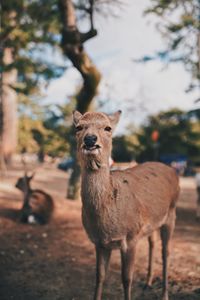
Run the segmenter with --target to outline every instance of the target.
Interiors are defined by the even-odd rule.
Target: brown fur
[[[197,203],[196,216],[197,220],[200,220],[200,186],[197,186]]]
[[[37,189],[32,190],[30,186],[30,181],[32,180],[33,176],[28,177],[25,173],[25,176],[18,179],[17,184],[16,182],[16,187],[24,193],[24,197],[23,204],[20,215],[20,221],[24,223],[32,223],[45,224],[49,222],[53,212],[54,206],[52,197],[44,191]]]
[[[197,203],[196,214],[196,218],[199,222],[200,220],[200,173],[197,173],[196,176],[196,182],[197,198]]]
[[[167,259],[169,248],[169,243],[174,228],[175,218],[175,208],[179,190],[178,179],[173,169],[160,163],[145,163],[132,168],[121,171],[110,171],[109,166],[109,157],[111,153],[112,141],[112,131],[119,118],[119,112],[112,116],[108,116],[102,113],[86,113],[82,115],[78,112],[74,112],[74,122],[77,129],[77,134],[78,156],[80,161],[82,172],[82,200],[83,204],[82,213],[82,221],[90,240],[96,245],[97,269],[96,286],[94,300],[101,300],[102,288],[104,279],[112,249],[119,248],[121,252],[122,268],[122,281],[124,286],[125,300],[131,300],[131,287],[133,272],[135,252],[137,241],[144,236],[148,236],[150,248],[149,253],[148,285],[151,285],[152,279],[152,271],[154,240],[154,231],[160,228],[163,247],[162,253],[163,259],[163,299],[168,300],[167,275]],[[86,139],[96,136],[95,146],[87,147]]]

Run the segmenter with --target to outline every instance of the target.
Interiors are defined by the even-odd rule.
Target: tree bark
[[[15,91],[12,87],[16,84],[17,78],[17,72],[16,68],[11,70],[2,72],[1,77],[1,115],[0,138],[0,145],[1,165],[1,169],[4,168],[4,160],[7,164],[11,162],[11,157],[15,150],[17,145],[17,95]],[[14,59],[13,56],[13,52],[12,48],[3,48],[3,61],[4,65],[8,65],[12,63]]]
[[[77,102],[76,109],[83,113],[91,109],[91,104],[93,99],[97,92],[97,90],[101,77],[100,73],[84,49],[84,42],[93,37],[97,35],[97,31],[93,27],[93,22],[91,17],[91,28],[87,33],[82,33],[78,30],[77,25],[74,6],[71,0],[60,0],[59,5],[61,14],[62,26],[62,48],[65,54],[70,60],[75,68],[79,71],[83,79],[83,85],[76,97]],[[77,199],[78,191],[80,188],[80,170],[76,159],[75,142],[74,138],[73,129],[72,130],[71,151],[71,155],[74,159],[74,166],[68,184],[68,189],[67,198],[73,199]]]

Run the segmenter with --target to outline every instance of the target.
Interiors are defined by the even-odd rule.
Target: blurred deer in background
[[[38,189],[31,189],[30,183],[34,176],[34,173],[30,176],[28,176],[26,172],[24,176],[19,178],[15,186],[20,190],[22,191],[24,195],[23,204],[21,211],[20,217],[20,221],[24,223],[35,224],[45,224],[49,222],[53,212],[54,207],[52,198],[50,195],[43,191]]]
[[[178,179],[173,169],[163,164],[154,162],[150,163],[145,163],[129,169],[123,170],[110,171],[109,164],[109,158],[111,154],[112,142],[112,132],[119,119],[120,111],[111,116],[101,113],[88,112],[83,115],[77,111],[74,111],[73,118],[76,129],[78,157],[80,162],[82,175],[82,184],[81,193],[83,205],[82,208],[82,220],[86,231],[91,241],[95,244],[96,250],[96,284],[94,296],[94,300],[101,300],[103,284],[108,266],[112,249],[119,248],[121,253],[122,275],[122,279],[124,290],[124,300],[131,300],[131,288],[133,275],[136,247],[138,240],[145,236],[149,238],[149,262],[147,284],[151,286],[153,275],[154,231],[159,229],[161,234],[162,246],[163,272],[163,291],[162,300],[168,300],[168,264],[169,246],[174,228],[176,215],[175,211],[176,207],[176,203],[179,191]]]

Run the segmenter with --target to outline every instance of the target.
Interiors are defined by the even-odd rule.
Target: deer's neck
[[[24,193],[24,201],[26,204],[29,200],[30,195],[32,191],[32,190],[29,185],[25,187],[23,191]]]
[[[109,166],[104,166],[98,170],[94,171],[86,169],[82,170],[82,186],[81,190],[83,205],[91,205],[97,208],[97,209],[103,205],[105,205],[109,199],[111,187],[110,178],[110,171]]]

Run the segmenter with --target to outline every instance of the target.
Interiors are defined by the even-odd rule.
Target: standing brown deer
[[[111,116],[102,113],[88,112],[83,115],[76,110],[73,115],[76,132],[78,155],[81,167],[82,175],[81,195],[83,204],[82,209],[82,220],[86,231],[91,241],[95,244],[96,250],[96,284],[94,298],[96,300],[102,299],[102,289],[112,249],[118,248],[121,252],[122,275],[122,279],[124,290],[125,300],[131,300],[131,289],[133,274],[135,254],[137,241],[142,237],[147,236],[149,240],[149,262],[147,284],[151,286],[152,280],[152,272],[154,241],[153,236],[155,230],[159,229],[161,234],[162,246],[163,272],[163,300],[168,300],[168,280],[167,271],[169,248],[169,244],[174,229],[175,219],[175,208],[179,190],[178,179],[173,169],[160,163],[152,162],[142,164],[132,168],[121,171],[110,171],[109,164],[109,156],[111,155],[112,141],[112,132],[119,119],[120,111]]]
[[[24,195],[23,204],[20,215],[20,221],[24,223],[37,224],[44,224],[48,223],[52,215],[54,207],[52,198],[50,195],[43,191],[38,189],[31,189],[30,183],[34,176],[34,174],[31,175],[33,176],[28,176],[25,172],[24,176],[19,178],[15,186],[20,190],[22,191]]]

